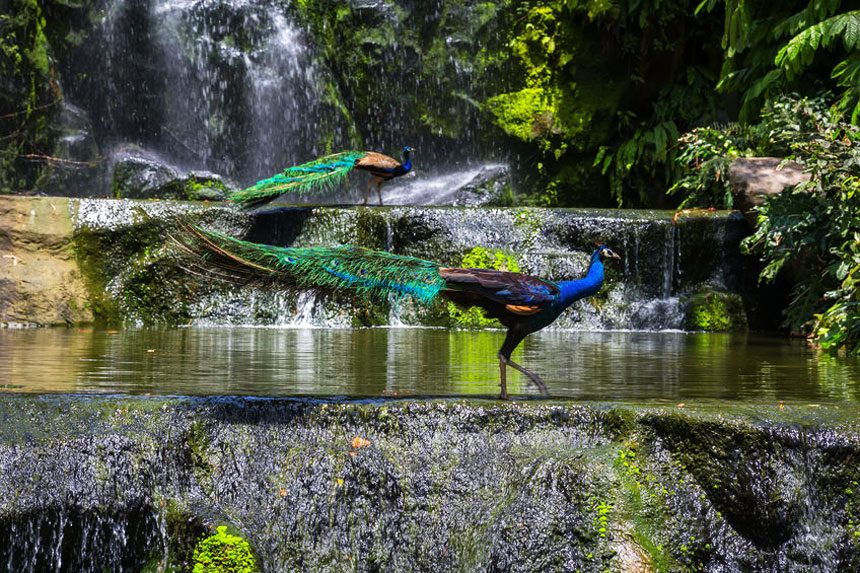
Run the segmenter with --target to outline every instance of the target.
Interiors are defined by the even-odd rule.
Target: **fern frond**
[[[811,26],[798,33],[779,51],[774,61],[775,65],[784,69],[790,77],[797,76],[812,63],[813,57],[819,48],[829,48],[841,40],[843,45],[849,52],[860,48],[860,11],[850,11],[845,13],[836,15]]]
[[[322,157],[310,162],[287,168],[281,173],[260,181],[245,189],[232,193],[229,197],[230,201],[247,205],[256,203],[270,199],[287,192],[303,195],[327,191],[334,187],[344,179],[353,168],[356,160],[365,156],[367,152],[359,151],[346,151]]]
[[[355,246],[290,248],[253,243],[195,226],[188,226],[182,241],[187,251],[217,259],[213,263],[222,268],[234,267],[238,274],[252,275],[271,280],[281,286],[300,291],[320,291],[328,293],[350,291],[369,298],[381,299],[391,293],[411,296],[423,302],[430,302],[446,284],[438,272],[439,265],[430,261]]]

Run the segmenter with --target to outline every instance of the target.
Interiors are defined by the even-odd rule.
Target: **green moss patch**
[[[239,536],[228,534],[226,526],[218,526],[215,534],[200,541],[194,552],[194,559],[193,573],[250,573],[258,571],[255,558],[247,541]]]
[[[691,298],[688,305],[685,327],[690,330],[713,332],[742,331],[748,328],[747,318],[742,298],[738,294],[706,289],[695,294]]]

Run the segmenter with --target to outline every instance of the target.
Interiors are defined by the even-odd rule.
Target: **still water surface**
[[[0,391],[37,393],[80,392],[147,394],[297,396],[430,396],[495,395],[498,391],[498,364],[495,357],[505,333],[492,331],[452,331],[440,329],[322,329],[190,328],[186,329],[117,331],[62,329],[0,330]],[[513,357],[542,375],[553,397],[608,400],[655,400],[730,399],[857,401],[860,397],[860,362],[820,356],[801,341],[758,336],[664,332],[592,332],[550,331],[531,336]],[[509,369],[509,390],[517,394],[538,395],[517,372]]]

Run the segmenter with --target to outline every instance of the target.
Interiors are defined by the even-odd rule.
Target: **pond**
[[[155,330],[44,329],[0,330],[0,391],[22,393],[103,393],[180,395],[314,396],[327,397],[494,396],[498,391],[498,363],[495,356],[505,334],[500,331],[458,331],[424,328],[314,329],[236,328],[180,328]],[[821,356],[802,341],[757,335],[668,332],[589,332],[557,330],[531,335],[514,355],[514,359],[542,375],[552,397],[588,400],[648,400],[665,401],[714,400],[809,401],[857,401],[860,396],[860,363]],[[520,396],[540,396],[516,371],[509,370],[509,391]]]

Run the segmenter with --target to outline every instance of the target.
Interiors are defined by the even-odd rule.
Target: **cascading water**
[[[418,571],[646,571],[657,558],[673,570],[806,572],[855,571],[860,560],[853,521],[857,455],[856,406],[844,404],[829,413],[805,414],[801,425],[771,421],[783,415],[775,404],[737,411],[653,406],[642,411],[619,405],[562,403],[501,403],[420,400],[347,403],[250,398],[154,398],[1,396],[0,413],[5,421],[0,450],[0,560],[11,571],[128,572],[190,569],[191,551],[213,524],[227,524],[251,543],[263,572],[369,570]],[[407,367],[397,377],[420,375]]]
[[[207,169],[249,182],[318,153],[322,80],[311,56],[303,31],[292,21],[284,4],[255,0],[115,0],[109,4],[97,41],[104,49],[96,52],[91,72],[98,79],[90,84],[93,92],[79,95],[106,107],[98,130],[103,144],[134,142],[164,154],[174,163],[187,168]]]
[[[235,208],[204,208],[210,219],[221,219],[225,229],[255,242],[296,247],[353,244],[431,260],[447,266],[461,266],[464,256],[476,248],[504,250],[514,256],[522,272],[555,280],[573,279],[586,273],[590,253],[597,243],[606,243],[618,251],[624,262],[608,267],[607,283],[599,297],[575,303],[552,327],[587,330],[625,329],[642,330],[683,329],[686,298],[705,287],[740,292],[742,268],[739,256],[721,254],[735,252],[747,229],[740,215],[721,213],[674,221],[668,212],[592,210],[557,210],[500,208],[389,207],[383,208],[276,208],[254,213],[237,226]],[[153,277],[159,288],[169,289],[158,293],[159,300],[173,300],[184,305],[183,322],[201,325],[361,326],[376,325],[451,325],[446,304],[436,304],[429,307],[393,297],[383,304],[354,301],[348,297],[334,300],[305,295],[299,297],[271,288],[217,288],[207,284],[174,290],[171,282]],[[136,212],[143,209],[156,218],[170,217],[169,209],[187,209],[168,203],[129,203],[83,200],[77,210],[75,225],[101,236],[106,249],[114,248],[116,234],[131,234]],[[152,266],[151,255],[118,252],[111,256],[109,288],[128,323],[146,324],[154,319],[143,314],[149,310],[135,304],[137,284]],[[182,280],[194,280],[182,270]]]

